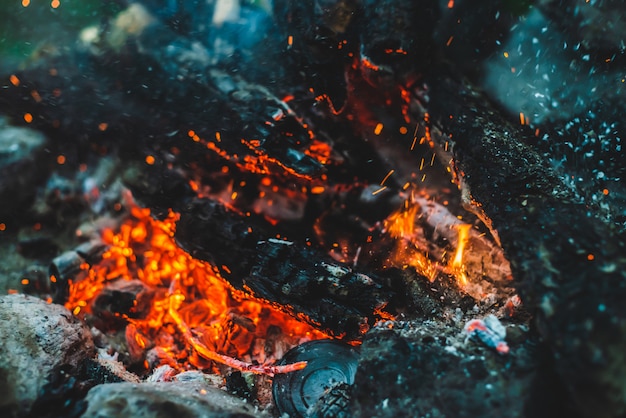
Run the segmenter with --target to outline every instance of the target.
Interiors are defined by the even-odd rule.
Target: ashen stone
[[[94,346],[89,329],[63,306],[49,303],[37,298],[24,295],[0,295],[0,410],[3,416],[8,418],[25,416],[30,410],[41,388],[48,382],[52,372],[62,366],[69,370],[76,369],[83,360],[94,355]]]
[[[96,386],[90,390],[86,398],[88,405],[87,409],[81,417],[86,418],[123,418],[127,417],[142,418],[165,418],[169,417],[184,418],[239,418],[265,416],[269,416],[244,401],[216,388],[201,380],[187,381],[132,383],[113,383]]]

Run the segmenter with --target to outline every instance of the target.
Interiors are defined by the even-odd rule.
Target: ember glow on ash
[[[81,266],[88,273],[86,279],[70,283],[69,296],[66,306],[76,315],[106,324],[115,330],[115,323],[122,324],[131,363],[148,370],[166,364],[180,371],[192,368],[201,369],[219,369],[224,365],[238,369],[271,375],[302,368],[304,363],[282,366],[270,365],[292,347],[306,341],[324,338],[328,336],[278,310],[268,303],[251,298],[234,289],[218,275],[210,264],[194,259],[177,246],[173,238],[177,216],[173,214],[163,221],[151,219],[149,210],[132,206],[130,218],[117,231],[105,230],[101,237],[109,247],[101,262],[91,267],[87,265]],[[134,299],[128,307],[119,306],[123,288],[133,288]],[[118,306],[102,314],[103,295],[108,292],[114,299],[107,304]]]

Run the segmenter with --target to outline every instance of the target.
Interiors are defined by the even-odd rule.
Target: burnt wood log
[[[194,199],[182,210],[175,237],[180,246],[196,258],[211,262],[219,270],[220,274],[237,289],[269,301],[278,307],[319,327],[332,335],[345,337],[350,340],[357,338],[377,320],[381,318],[379,310],[395,303],[402,295],[402,279],[394,280],[392,273],[385,279],[357,272],[336,262],[326,254],[308,246],[276,238],[273,232],[251,216],[246,217],[229,210],[216,201],[204,199]]]
[[[623,416],[626,412],[626,397],[622,386],[626,375],[626,257],[624,235],[594,213],[596,209],[582,201],[577,191],[563,183],[559,175],[542,156],[525,143],[532,135],[528,128],[513,124],[477,89],[447,72],[430,80],[432,91],[430,109],[439,130],[434,137],[441,147],[448,141],[451,148],[450,158],[459,178],[461,188],[467,204],[473,207],[497,233],[512,267],[516,285],[526,306],[534,312],[537,328],[551,348],[557,370],[578,408],[585,416],[604,417]]]

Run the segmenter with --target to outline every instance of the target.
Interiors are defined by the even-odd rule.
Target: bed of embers
[[[467,2],[405,1],[277,1],[273,2],[185,1],[169,4],[150,0],[120,5],[117,14],[81,31],[71,46],[45,45],[27,62],[2,74],[0,94],[0,209],[1,295],[0,406],[9,416],[55,417],[190,416],[555,416],[622,416],[626,411],[623,389],[625,344],[623,187],[619,181],[626,165],[621,152],[620,87],[567,121],[507,111],[479,90],[474,66],[503,42],[517,17],[499,4],[472,11]],[[603,45],[583,44],[609,75],[624,58],[606,39]],[[474,34],[454,21],[479,14],[495,31]],[[547,1],[535,4],[561,30],[569,22]],[[482,42],[474,55],[455,57],[452,43]],[[565,17],[578,5],[573,0],[562,10]]]

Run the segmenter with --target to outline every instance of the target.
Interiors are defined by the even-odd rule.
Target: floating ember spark
[[[121,323],[125,330],[126,347],[132,364],[141,365],[147,370],[166,364],[181,371],[192,367],[202,369],[210,368],[213,362],[241,370],[272,375],[302,369],[306,363],[278,366],[271,365],[287,349],[303,342],[328,337],[310,326],[291,317],[267,303],[252,299],[235,290],[219,276],[210,264],[194,259],[178,247],[173,238],[177,216],[173,214],[163,221],[152,220],[149,210],[132,206],[130,218],[117,231],[105,230],[101,238],[109,247],[102,257],[103,261],[89,268],[83,280],[70,281],[67,308],[88,320]],[[117,302],[116,307],[110,314],[116,320],[110,321],[93,309],[103,291],[119,281],[142,283],[137,291],[144,295],[140,303],[138,296],[127,305]],[[269,334],[275,334],[278,329],[280,333],[282,348],[271,347]],[[117,326],[107,322],[106,327]],[[151,295],[146,303],[145,294]]]

